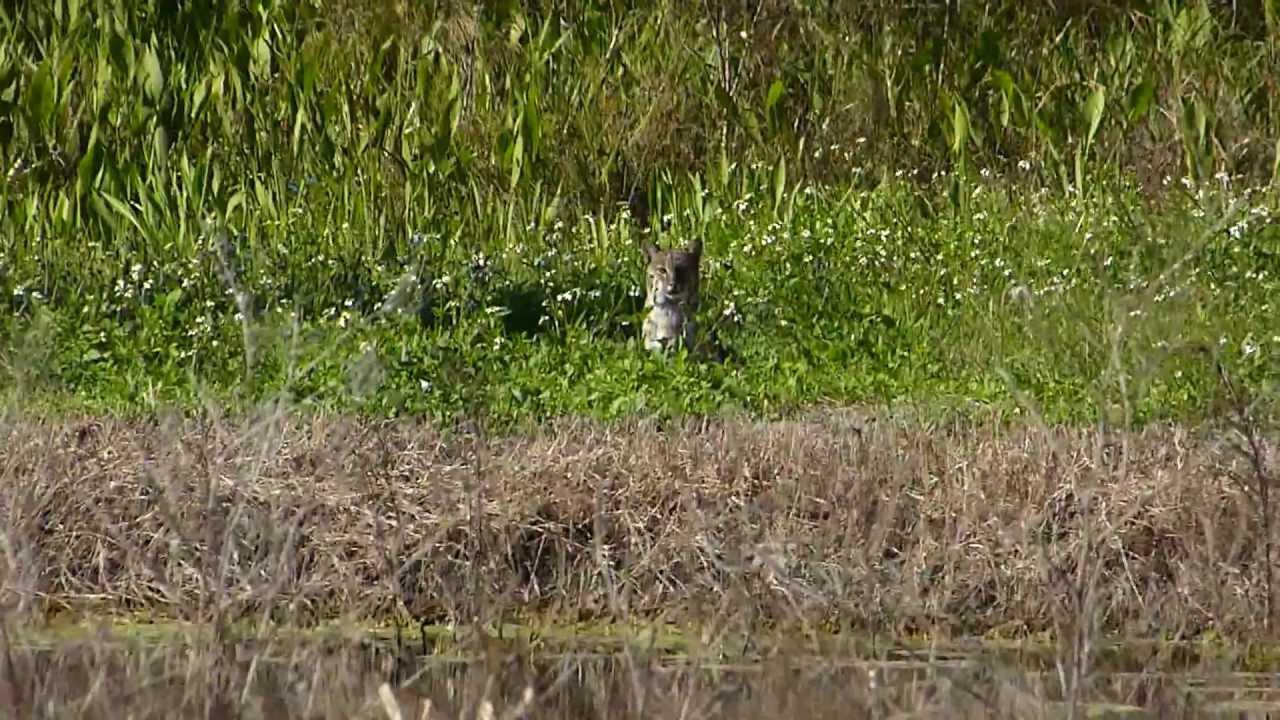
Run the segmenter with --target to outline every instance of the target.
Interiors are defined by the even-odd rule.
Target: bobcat
[[[645,308],[649,310],[644,322],[642,335],[646,351],[665,350],[680,342],[692,352],[697,324],[694,318],[699,302],[699,266],[702,250],[701,240],[694,240],[687,249],[660,250],[651,243],[645,243],[643,249],[647,262]]]

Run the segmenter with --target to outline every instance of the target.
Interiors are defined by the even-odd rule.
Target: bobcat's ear
[[[659,252],[657,247],[652,243],[647,241],[642,244],[642,250],[646,261],[652,261],[653,257]]]
[[[692,255],[700,258],[703,246],[702,240],[700,239],[694,239],[687,248],[687,252]]]

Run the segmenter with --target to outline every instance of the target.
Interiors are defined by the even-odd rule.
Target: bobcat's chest
[[[643,330],[643,338],[646,350],[659,350],[666,349],[678,342],[682,342],[691,348],[696,327],[692,319],[677,305],[653,305],[645,319]]]

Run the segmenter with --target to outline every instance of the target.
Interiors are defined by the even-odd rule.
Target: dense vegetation
[[[329,406],[508,421],[571,414],[702,412],[734,407],[770,412],[815,402],[1034,403],[1055,417],[1145,418],[1198,412],[1207,406],[1218,356],[1255,386],[1273,377],[1280,344],[1280,234],[1276,196],[1280,126],[1280,9],[1275,2],[823,3],[810,1],[437,3],[216,1],[177,4],[58,0],[0,8],[0,156],[6,175],[0,209],[1,368],[13,397],[129,410],[210,396],[233,402],[277,395]],[[705,315],[730,355],[724,364],[646,356],[635,341],[640,304],[640,237],[670,244],[706,238]]]
[[[1274,386],[1280,366],[1280,0],[982,2],[819,0],[422,0],[47,0],[0,4],[0,708],[55,714],[347,717],[468,716],[592,717],[898,715],[916,709],[977,717],[1154,710],[1158,716],[1275,708],[1254,674],[1233,691],[1223,671],[1274,667],[1277,627]],[[724,357],[652,356],[641,349],[641,240],[674,245],[705,241],[702,320]],[[613,644],[609,666],[562,656],[549,640],[651,624],[647,650]],[[60,622],[123,619],[142,640],[149,621],[180,620],[184,630],[153,644],[61,635]],[[934,655],[947,636],[1037,639],[1012,659]],[[292,632],[329,621],[359,626],[342,640]],[[865,403],[873,409],[820,408],[768,423],[733,416]],[[929,642],[923,667],[900,663],[902,641]],[[978,421],[936,410],[996,409]],[[373,630],[383,623],[396,638],[390,655]],[[655,661],[678,645],[687,667]],[[846,658],[894,660],[879,669]],[[450,669],[446,656],[482,658]]]

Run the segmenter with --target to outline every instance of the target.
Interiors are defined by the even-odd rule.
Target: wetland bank
[[[562,421],[511,436],[437,430],[426,422],[278,413],[239,418],[170,416],[141,420],[24,415],[4,419],[0,503],[5,512],[7,691],[62,707],[111,708],[123,702],[143,716],[173,709],[212,716],[381,717],[388,713],[378,689],[385,682],[411,718],[428,698],[440,717],[468,717],[487,701],[499,715],[527,701],[526,717],[675,717],[696,707],[700,717],[780,717],[789,712],[876,717],[893,710],[966,716],[1055,717],[1073,705],[1090,712],[1207,713],[1274,706],[1275,648],[1264,636],[1267,594],[1258,560],[1261,526],[1241,484],[1250,460],[1211,431],[1168,425],[1127,432],[1051,427],[1020,419],[927,419],[910,413],[821,411],[786,420]]]
[[[1216,716],[1274,711],[1276,403],[1280,364],[1280,12],[1271,0],[1031,3],[738,1],[453,3],[53,0],[0,9],[0,688],[0,713],[47,717],[424,717],[543,717],[951,717]],[[684,247],[701,242],[699,326],[714,340],[716,360],[642,350],[644,246]]]

